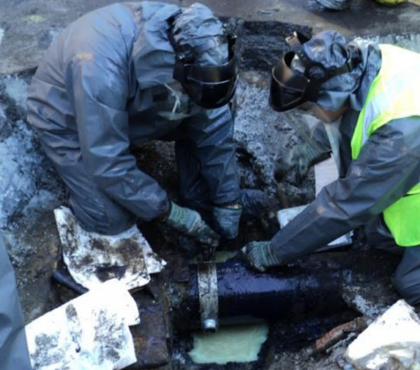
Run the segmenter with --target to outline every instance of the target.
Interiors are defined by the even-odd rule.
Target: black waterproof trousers
[[[0,370],[28,370],[32,369],[30,362],[25,332],[25,325],[21,309],[20,302],[16,286],[15,276],[6,250],[0,235]]]
[[[379,216],[374,222],[370,223],[366,230],[369,245],[375,248],[391,253],[403,256],[395,272],[393,280],[394,286],[403,298],[409,303],[413,305],[417,305],[420,304],[420,246],[408,247],[404,248],[396,245],[394,239],[385,225],[382,216]]]

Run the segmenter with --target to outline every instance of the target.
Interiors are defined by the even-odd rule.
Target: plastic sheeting
[[[127,231],[114,236],[107,236],[85,231],[77,222],[70,210],[64,206],[55,210],[55,215],[63,250],[64,261],[70,273],[74,280],[88,289],[94,288],[110,278],[117,277],[130,289],[146,285],[150,280],[150,274],[160,272],[167,263],[155,254],[146,240],[135,225]]]
[[[117,370],[122,369],[136,362],[134,346],[129,326],[140,324],[140,319],[137,305],[122,283],[114,279],[99,286],[87,293],[50,312],[27,325],[26,330],[30,355],[33,368],[37,370]]]
[[[316,195],[318,195],[323,188],[331,183],[337,179],[338,177],[337,167],[336,167],[332,158],[322,162],[315,165],[315,179]],[[307,205],[295,207],[280,210],[277,214],[278,220],[281,228],[285,227],[289,222],[305,209]],[[352,231],[342,236],[329,243],[325,246],[317,250],[322,251],[339,247],[348,245],[352,243],[352,237],[351,239]]]
[[[281,228],[283,228],[299,214],[307,208],[307,204],[302,206],[288,208],[280,210],[277,214],[277,218],[279,222]],[[340,237],[329,243],[325,246],[316,250],[318,251],[323,251],[335,248],[346,246],[352,243],[351,234],[349,233]]]

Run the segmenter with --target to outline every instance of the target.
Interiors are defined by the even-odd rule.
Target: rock
[[[400,300],[388,310],[368,327],[348,348],[345,354],[345,359],[359,370],[380,370],[384,369],[407,370],[416,370],[420,369],[420,321],[413,308],[403,300]]]

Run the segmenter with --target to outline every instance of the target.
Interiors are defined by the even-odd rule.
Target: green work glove
[[[216,248],[219,244],[220,236],[216,233],[207,225],[198,212],[184,207],[179,206],[173,202],[171,202],[171,208],[165,221],[169,225],[173,227],[182,233],[195,239],[199,242]]]
[[[302,177],[306,175],[309,170],[311,166],[328,157],[328,151],[327,151],[319,145],[314,142],[312,143],[303,143],[302,145],[296,146],[283,157],[278,159],[275,169],[275,175],[276,179],[281,179],[284,175],[293,170],[297,172],[298,176]]]
[[[242,208],[239,203],[231,205],[222,207],[214,207],[212,211],[215,225],[217,231],[223,236],[227,239],[233,239],[237,237],[238,233],[239,224],[242,212]]]
[[[263,241],[259,242],[255,241],[247,244],[243,249],[247,260],[251,265],[252,267],[261,272],[265,272],[268,267],[278,266],[284,264],[276,256],[272,249],[271,245],[269,241]]]

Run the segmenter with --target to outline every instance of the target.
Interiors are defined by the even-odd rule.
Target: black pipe
[[[361,285],[372,284],[372,280],[387,278],[389,282],[396,264],[392,256],[374,251],[367,252],[354,252],[315,254],[290,266],[272,269],[265,273],[260,273],[253,270],[242,260],[235,259],[217,265],[219,308],[219,317],[221,325],[232,323],[247,323],[255,320],[288,318],[299,319],[305,317],[324,317],[348,309],[342,297],[343,288],[347,285]],[[189,265],[189,281],[185,284],[174,284],[173,305],[175,316],[175,323],[180,322],[190,328],[200,328],[200,313],[198,295],[197,272],[197,265]]]
[[[55,281],[76,293],[76,294],[81,295],[87,292],[89,290],[84,287],[76,282],[71,276],[68,272],[58,269],[56,269],[53,274],[52,277]]]

